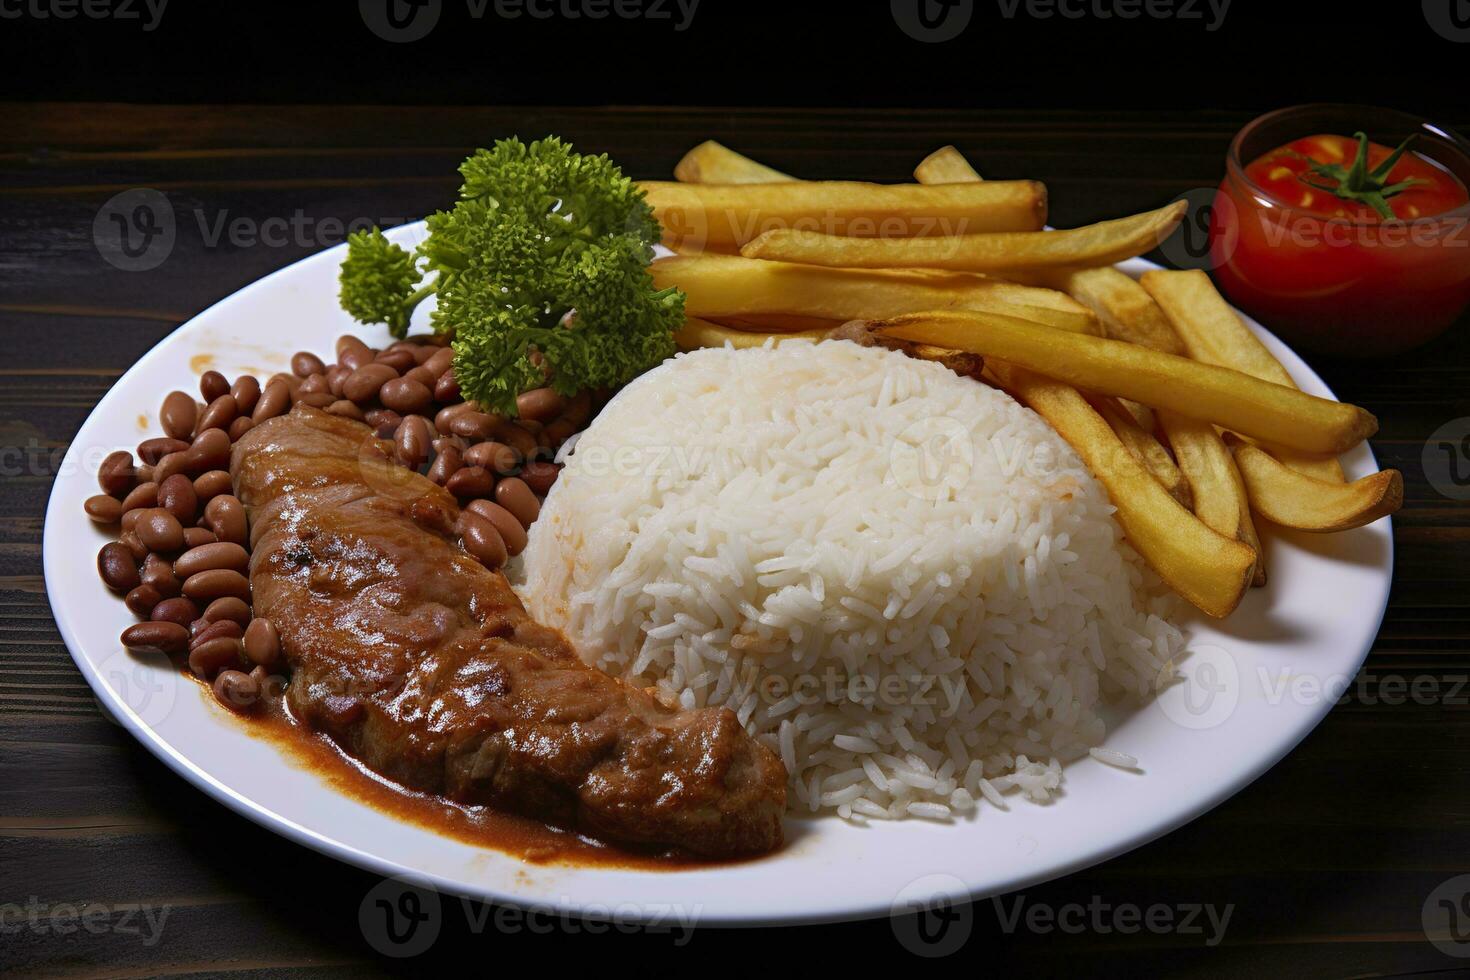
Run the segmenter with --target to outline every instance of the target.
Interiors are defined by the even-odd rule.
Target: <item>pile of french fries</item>
[[[1401,473],[1391,469],[1348,482],[1336,458],[1376,432],[1375,417],[1355,406],[1307,395],[1199,271],[1149,271],[1136,281],[1112,265],[1155,248],[1182,220],[1185,203],[1073,230],[1046,230],[1047,189],[1036,181],[985,181],[954,147],[943,147],[918,164],[913,185],[798,180],[710,141],[688,152],[675,169],[676,182],[643,183],[673,255],[652,264],[656,284],[684,290],[688,322],[676,338],[682,348],[825,339],[835,331],[945,363],[1007,391],[1042,416],[1071,445],[1108,491],[1127,539],[1177,593],[1212,617],[1228,616],[1252,587],[1266,584],[1266,564],[1255,520],[1311,532],[1333,532],[1362,526],[1398,510],[1404,494]]]

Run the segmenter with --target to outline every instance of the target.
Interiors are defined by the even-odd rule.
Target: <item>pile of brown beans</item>
[[[266,619],[252,618],[248,577],[249,539],[245,508],[234,495],[228,468],[231,445],[255,425],[302,403],[369,424],[379,439],[391,441],[384,454],[446,488],[461,502],[460,532],[464,549],[489,568],[496,568],[525,548],[528,529],[560,470],[551,460],[560,445],[589,421],[595,405],[589,392],[567,399],[546,387],[521,394],[516,419],[486,412],[462,398],[451,367],[452,352],[440,337],[415,338],[378,350],[349,334],[337,340],[335,364],[303,350],[291,358],[291,372],[275,374],[263,385],[251,374],[230,381],[214,370],[200,377],[200,400],[181,390],[168,393],[158,413],[163,435],[141,441],[136,454],[115,451],[102,462],[97,479],[103,492],[86,500],[85,510],[94,523],[118,527],[118,536],[98,553],[99,576],[141,620],[121,633],[125,648],[185,658],[191,673],[210,683],[217,698],[230,709],[247,713],[283,687],[284,660],[276,628]]]

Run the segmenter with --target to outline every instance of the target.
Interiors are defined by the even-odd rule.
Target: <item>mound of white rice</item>
[[[1124,542],[1103,489],[1048,424],[1004,394],[931,363],[845,341],[748,350],[703,350],[680,356],[639,379],[616,398],[578,441],[533,530],[525,556],[523,594],[534,616],[565,631],[590,662],[689,706],[724,705],[785,761],[797,810],[833,810],[851,819],[915,816],[944,819],[1015,789],[1042,802],[1061,784],[1061,763],[1086,755],[1106,734],[1098,709],[1109,695],[1149,696],[1182,645],[1182,635],[1162,618],[1172,607],[1158,582]],[[1099,748],[1101,760],[1128,766],[1130,757]]]

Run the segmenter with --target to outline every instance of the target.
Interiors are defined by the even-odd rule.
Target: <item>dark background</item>
[[[65,934],[24,929],[0,933],[0,973],[17,976],[213,975],[362,977],[401,972],[701,969],[925,969],[903,919],[794,930],[700,931],[686,947],[663,934],[590,934],[577,921],[504,928],[446,896],[439,940],[418,959],[390,959],[359,911],[383,882],[256,826],[186,784],[101,712],[57,633],[41,573],[41,517],[59,458],[100,397],[130,365],[184,320],[264,274],[341,241],[324,222],[414,220],[453,198],[456,164],[473,147],[505,135],[563,134],[584,150],[607,151],[637,177],[665,178],[683,150],[711,136],[802,177],[903,180],[925,152],[953,141],[989,175],[1045,179],[1061,227],[1147,209],[1218,181],[1229,137],[1260,110],[1315,100],[1374,102],[1467,125],[1466,45],[1440,35],[1416,0],[1368,6],[1235,0],[1215,31],[1203,19],[1005,16],[998,0],[970,3],[971,22],[954,40],[923,44],[899,26],[914,4],[700,2],[686,31],[663,19],[473,18],[463,0],[443,0],[437,25],[417,42],[389,43],[366,26],[385,3],[170,2],[153,31],[140,0],[106,18],[47,16],[62,0],[0,0],[0,394],[0,450],[28,452],[24,471],[0,477],[0,901],[110,910],[108,931]],[[1367,662],[1342,704],[1283,762],[1216,809],[1152,844],[1067,877],[962,910],[969,943],[932,967],[971,975],[1464,976],[1467,962],[1425,941],[1422,911],[1470,869],[1470,708],[1470,504],[1447,497],[1420,464],[1427,438],[1448,421],[1470,419],[1470,338],[1463,321],[1433,346],[1379,362],[1313,355],[1311,364],[1339,394],[1380,416],[1374,452],[1406,476],[1406,507],[1395,519],[1396,574],[1389,610]],[[1097,900],[1113,905],[1232,905],[1235,915],[1218,947],[1196,934],[1007,930],[1002,912],[1019,902],[1056,910]],[[160,190],[178,215],[179,239],[167,261],[150,272],[125,272],[102,260],[93,220],[112,196],[142,186]],[[239,218],[251,229],[302,216],[306,229],[279,243],[206,237],[204,226]],[[118,910],[132,902],[171,910],[159,943],[125,931]],[[1464,0],[1429,1],[1436,17]],[[1407,698],[1405,686],[1424,682],[1431,693]]]
[[[1093,0],[1012,4],[1012,0],[912,0],[814,3],[699,0],[685,26],[675,0],[624,0],[646,15],[567,18],[560,11],[573,0],[508,0],[507,17],[476,0],[335,0],[331,2],[168,2],[152,31],[145,0],[90,0],[118,12],[109,18],[36,16],[29,11],[54,0],[3,0],[0,38],[7,55],[3,98],[88,101],[445,104],[878,106],[1180,108],[1251,108],[1312,101],[1365,101],[1435,114],[1464,105],[1463,87],[1454,80],[1470,49],[1437,34],[1418,0],[1369,5],[1231,0],[1218,18],[1206,0],[1146,0],[1171,16],[1148,16],[1145,0],[1132,0],[1137,18],[1099,17]],[[406,44],[385,41],[366,26],[392,5],[412,28],[434,22],[424,37]],[[924,44],[901,28],[921,1],[943,31],[970,19],[953,40]],[[1427,0],[1447,17],[1455,0]]]

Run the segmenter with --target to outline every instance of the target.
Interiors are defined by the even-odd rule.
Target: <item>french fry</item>
[[[1034,231],[1044,226],[1046,218],[1046,189],[1036,181],[1001,181],[933,186],[913,184],[890,185],[837,181],[798,181],[752,184],[705,184],[647,181],[640,184],[662,227],[664,243],[674,249],[732,251],[769,229],[814,229],[839,235],[896,236],[946,235],[958,232],[1003,232]]]
[[[792,333],[817,330],[833,330],[845,321],[834,319],[793,314],[771,313],[749,314],[736,317],[723,316],[706,318],[733,328],[750,332],[765,333]]]
[[[1089,401],[1109,425],[1122,443],[1159,482],[1169,494],[1186,507],[1192,506],[1190,485],[1173,458],[1152,432],[1144,429],[1130,412],[1123,407],[1120,400],[1106,396],[1096,396]]]
[[[1011,365],[989,360],[988,369],[1024,403],[1041,415],[1072,447],[1107,490],[1125,534],[1131,545],[1176,592],[1212,617],[1223,618],[1236,608],[1250,584],[1257,555],[1248,545],[1214,532],[1174,499],[1122,444],[1111,428],[1074,388]]]
[[[991,356],[1085,389],[1118,396],[1212,422],[1249,436],[1275,441],[1310,453],[1333,454],[1345,451],[1377,431],[1376,419],[1362,408],[1309,395],[1229,369],[1157,352],[1119,341],[1052,329],[1000,314],[965,311],[912,313],[871,324],[874,329],[904,339]]]
[[[1178,225],[1188,206],[1181,200],[1158,210],[1075,229],[1051,231],[1011,231],[919,237],[854,237],[828,231],[810,231],[791,226],[765,231],[741,247],[741,254],[750,258],[774,259],[818,265],[864,268],[918,267],[1001,273],[1042,268],[1108,265],[1150,251]],[[991,187],[997,182],[933,185],[930,190]]]
[[[1186,355],[1189,351],[1157,303],[1139,283],[1111,266],[1097,268],[1049,270],[1024,277],[1025,281],[1063,291],[1093,311],[1103,323],[1106,336],[1170,354]]]
[[[781,182],[794,180],[790,176],[742,155],[713,140],[708,140],[689,150],[673,169],[677,181],[689,183],[718,183],[741,184]]]
[[[1257,513],[1274,523],[1309,532],[1335,532],[1363,526],[1398,511],[1403,499],[1403,480],[1399,471],[1390,469],[1378,472],[1349,483],[1338,483],[1314,479],[1279,461],[1274,455],[1227,432],[1225,439],[1234,451],[1235,460]]]
[[[1168,411],[1160,411],[1159,420],[1174,451],[1178,465],[1191,489],[1194,513],[1204,524],[1223,536],[1240,541],[1252,548],[1257,557],[1252,572],[1252,586],[1261,587],[1266,584],[1264,554],[1253,522],[1247,489],[1227,446],[1211,423]]]
[[[975,182],[983,179],[960,152],[952,145],[946,145],[927,156],[914,170],[914,179],[922,184],[939,184]]]
[[[828,333],[825,329],[786,333],[761,333],[744,331],[695,317],[688,317],[683,327],[675,332],[676,345],[682,351],[711,347],[721,347],[728,343],[739,349],[761,347],[769,340],[773,340],[778,344],[790,341],[817,341],[825,339]]]
[[[1284,367],[1235,313],[1215,288],[1205,273],[1199,270],[1175,271],[1156,270],[1144,273],[1140,280],[1141,287],[1151,294],[1169,318],[1190,355],[1197,360],[1241,371],[1263,380],[1295,388],[1296,384]],[[1336,458],[1321,458],[1280,447],[1268,447],[1283,462],[1297,471],[1321,481],[1343,483],[1345,476]]]
[[[688,315],[711,318],[744,317],[754,314],[776,313],[841,320],[878,318],[926,309],[975,309],[1006,313],[1060,329],[1102,334],[1101,324],[1091,312],[1061,292],[1037,287],[1024,286],[971,274],[922,270],[852,270],[748,259],[737,256],[700,254],[673,256],[657,260],[649,266],[657,289],[676,286],[686,294],[685,308]]]

